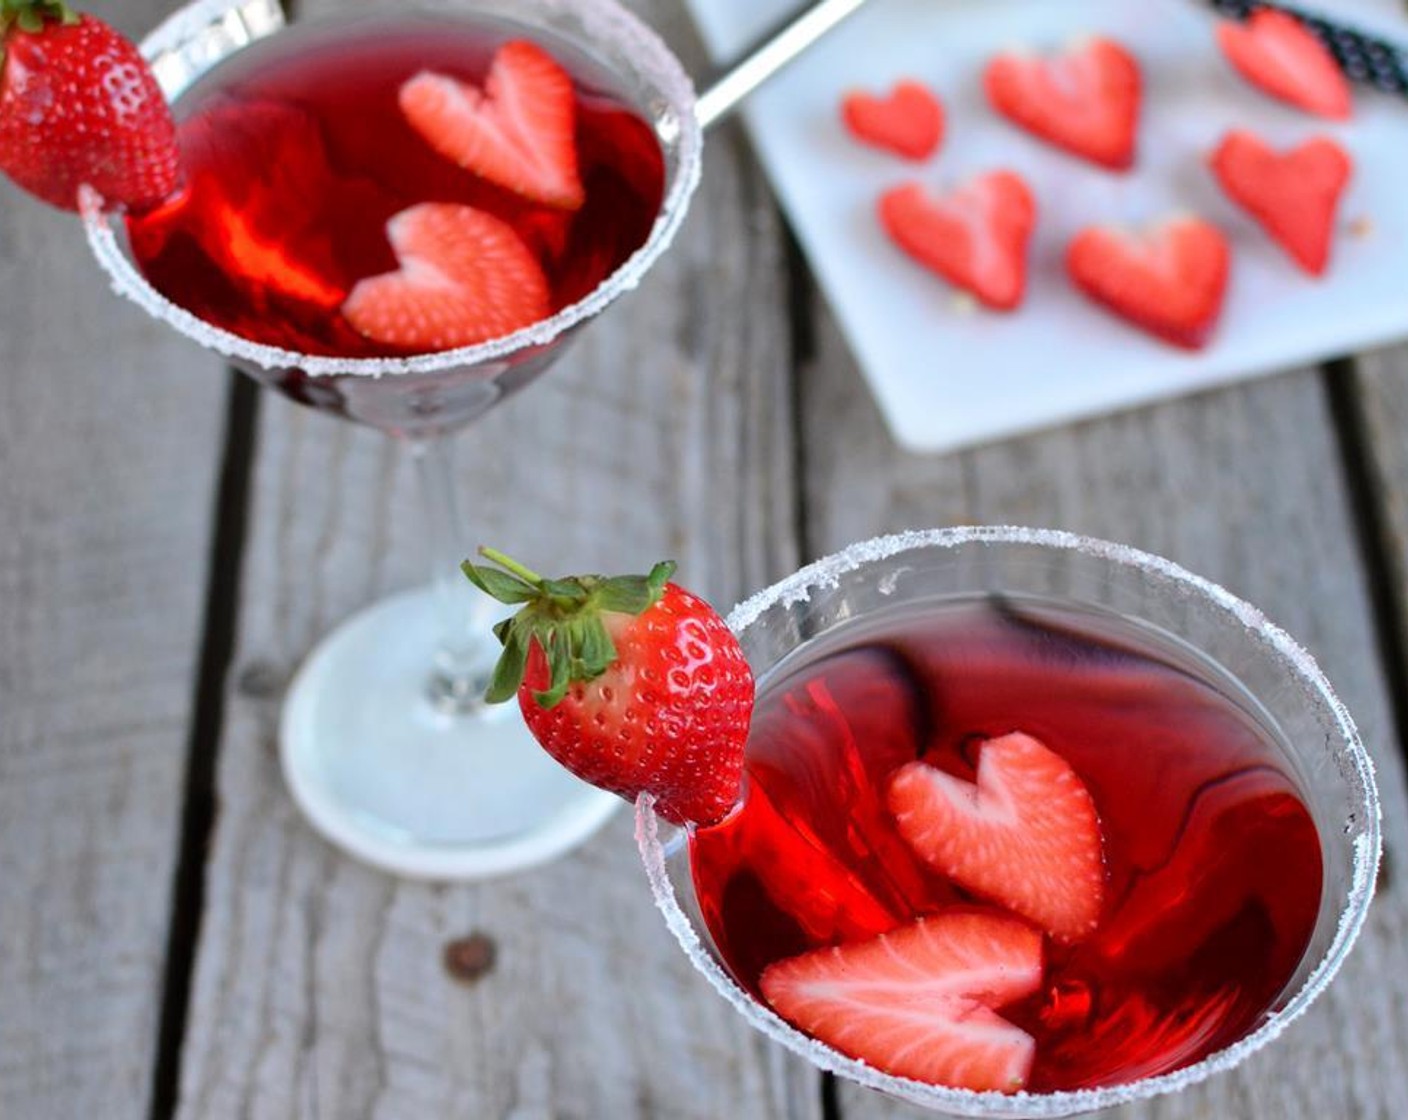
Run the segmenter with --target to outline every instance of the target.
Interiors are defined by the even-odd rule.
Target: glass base
[[[448,880],[478,879],[523,869],[557,857],[594,834],[623,800],[579,781],[543,752],[528,732],[514,703],[486,707],[451,715],[437,708],[430,696],[431,655],[439,635],[434,597],[429,587],[393,596],[355,615],[325,638],[302,665],[287,694],[280,725],[281,759],[287,786],[310,823],[332,843],[367,863],[404,876]]]

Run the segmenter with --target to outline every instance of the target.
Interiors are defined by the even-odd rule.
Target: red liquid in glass
[[[1099,927],[1090,938],[1070,946],[1046,939],[1045,981],[1039,993],[1000,1012],[1036,1038],[1036,1058],[1027,1090],[1038,1092],[1110,1085],[1178,1069],[1236,1041],[1256,1026],[1298,967],[1320,907],[1322,866],[1318,835],[1280,748],[1243,702],[1209,683],[1208,668],[1121,623],[1005,600],[909,611],[837,640],[766,685],[756,710],[747,754],[745,800],[732,817],[693,836],[691,851],[694,880],[704,918],[735,977],[759,998],[758,977],[767,964],[817,947],[866,939],[957,902],[977,902],[914,857],[884,807],[887,776],[916,756],[972,781],[980,741],[1018,730],[1035,736],[1066,759],[1085,782],[1101,814],[1108,887]]]
[[[371,358],[400,352],[357,333],[340,314],[341,305],[357,281],[398,267],[384,230],[388,219],[409,206],[430,201],[461,203],[491,212],[512,225],[537,256],[549,280],[554,312],[586,296],[647,240],[661,204],[664,186],[663,154],[650,126],[613,87],[609,73],[577,50],[535,31],[533,37],[575,78],[577,154],[587,198],[582,209],[568,212],[533,203],[473,175],[436,153],[405,121],[396,102],[400,84],[423,68],[481,85],[496,47],[525,33],[503,21],[404,15],[296,27],[250,46],[216,68],[178,102],[180,140],[188,171],[188,190],[163,208],[127,222],[134,256],[151,285],[200,318],[257,342],[311,354]]]

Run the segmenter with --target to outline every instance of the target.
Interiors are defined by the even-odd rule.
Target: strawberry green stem
[[[531,584],[542,584],[543,577],[512,558],[496,549],[486,546],[481,546],[478,550],[479,555],[495,563]]]

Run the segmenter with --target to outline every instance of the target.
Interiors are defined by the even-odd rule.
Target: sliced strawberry
[[[378,341],[423,352],[466,346],[503,336],[546,317],[549,310],[548,284],[540,265],[511,227],[498,218],[466,206],[444,203],[424,203],[399,212],[387,224],[387,234],[401,266],[397,271],[361,280],[343,303],[342,313],[360,333]]]
[[[1008,907],[1063,941],[1075,941],[1092,932],[1098,922],[1104,894],[1102,839],[1096,808],[1086,787],[1066,761],[1031,736],[1016,732],[982,744],[975,785],[920,761],[904,765],[891,781],[888,800],[902,835],[926,862],[967,890]]]
[[[1314,114],[1334,119],[1348,119],[1352,112],[1352,98],[1349,84],[1329,50],[1305,25],[1288,13],[1271,8],[1259,8],[1243,23],[1227,20],[1218,24],[1217,37],[1220,48],[1231,64],[1249,81],[1270,95]]]
[[[1220,316],[1230,275],[1231,253],[1226,238],[1217,227],[1195,216],[1170,219],[1142,234],[1132,234],[1110,227],[1090,227],[1078,234],[1067,249],[1068,275],[1088,296],[1131,323],[1175,345],[1194,350],[1206,345]]]
[[[546,52],[530,42],[516,40],[505,44],[494,54],[483,89],[425,70],[404,82],[399,94],[400,107],[410,124],[442,155],[483,178],[530,199],[567,210],[580,209],[586,198],[578,170],[575,133],[575,95],[571,76]]]
[[[1251,214],[1305,271],[1317,276],[1324,273],[1328,263],[1338,204],[1354,168],[1350,156],[1337,142],[1324,136],[1312,139],[1285,153],[1277,152],[1249,131],[1235,130],[1226,135],[1211,158],[1211,166],[1225,193]]]
[[[841,106],[842,118],[849,131],[861,142],[890,151],[910,160],[923,160],[933,154],[941,144],[945,126],[944,110],[937,96],[925,84],[912,80],[900,80],[885,97],[879,97],[864,91],[852,91],[843,98]]]
[[[1043,975],[1041,935],[1022,921],[990,912],[959,910],[924,918],[871,940],[818,950],[770,965],[759,981],[765,997],[779,1015],[818,1040],[883,1072],[920,1081],[978,1091],[1016,1092],[1026,1084],[1036,1046],[1031,1035],[996,1015],[995,1010],[1037,990]]]
[[[5,0],[0,5],[0,168],[21,187],[52,205],[69,210],[78,210],[78,189],[85,184],[93,187],[106,202],[137,212],[154,208],[180,189],[182,170],[173,118],[156,80],[135,46],[99,19],[74,14],[61,0]]]
[[[1142,92],[1142,77],[1138,60],[1123,46],[1107,38],[1093,38],[1053,57],[1045,58],[1018,53],[999,54],[988,64],[983,82],[991,105],[1015,124],[1043,140],[1090,161],[1117,170],[1127,169],[1134,163]]]
[[[996,310],[1011,310],[1020,305],[1025,291],[1027,246],[1036,221],[1036,203],[1026,183],[1013,172],[999,171],[979,177],[943,198],[931,198],[919,183],[907,183],[884,193],[878,204],[879,218],[891,239],[915,260]]]

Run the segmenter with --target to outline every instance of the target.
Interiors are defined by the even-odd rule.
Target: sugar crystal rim
[[[1026,545],[1085,554],[1131,568],[1196,593],[1236,620],[1250,635],[1280,655],[1334,716],[1367,809],[1361,834],[1355,838],[1352,882],[1342,904],[1333,941],[1288,1004],[1246,1037],[1192,1065],[1169,1073],[1104,1088],[1007,1094],[956,1089],[894,1076],[851,1058],[797,1030],[743,990],[708,951],[675,895],[651,795],[643,793],[636,801],[636,837],[655,902],[685,953],[709,982],[752,1026],[822,1069],[910,1102],[964,1116],[1029,1118],[1035,1120],[1076,1115],[1178,1091],[1233,1068],[1281,1034],[1322,993],[1343,962],[1363,926],[1374,891],[1380,856],[1381,813],[1372,763],[1351,717],[1312,656],[1259,610],[1219,586],[1163,558],[1130,547],[1063,531],[1006,526],[968,526],[911,531],[869,539],[815,562],[737,605],[726,620],[735,633],[744,631],[776,604],[785,607],[808,600],[813,590],[836,585],[842,576],[905,552],[970,545]]]
[[[640,74],[660,91],[674,115],[678,132],[676,155],[678,166],[647,240],[591,293],[555,314],[508,335],[471,346],[407,357],[351,358],[308,354],[258,343],[203,320],[166,297],[145,279],[119,244],[112,224],[121,218],[104,213],[101,197],[87,185],[80,189],[80,211],[91,251],[108,275],[114,291],[209,350],[271,370],[298,369],[311,376],[390,376],[437,373],[501,359],[526,348],[550,344],[570,329],[595,317],[618,297],[632,290],[673,240],[688,210],[688,203],[700,179],[703,136],[694,108],[696,98],[693,83],[674,54],[654,30],[613,0],[535,0],[530,6],[534,13],[570,13],[588,32],[590,41],[626,44]],[[174,13],[145,39],[140,47],[146,56],[179,46],[243,0],[198,0]],[[448,7],[473,12],[473,0]]]

